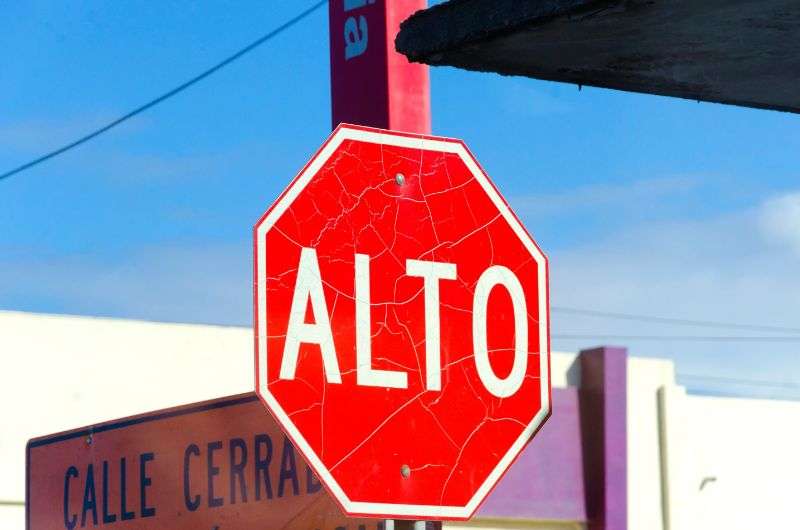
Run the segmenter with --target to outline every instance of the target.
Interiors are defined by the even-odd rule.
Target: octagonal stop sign
[[[468,519],[550,414],[548,282],[547,260],[462,142],[354,126],[340,126],[255,226],[255,303],[256,385],[259,396],[347,514],[393,518]]]

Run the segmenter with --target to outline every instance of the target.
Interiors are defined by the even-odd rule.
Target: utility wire
[[[800,389],[800,384],[791,382],[786,382],[763,380],[745,379],[716,376],[710,376],[695,374],[676,373],[678,379],[685,379],[715,383],[723,383],[748,386],[759,386],[775,388],[794,389]]]
[[[623,313],[606,312],[569,307],[555,306],[551,306],[551,311],[562,313],[595,317],[657,323],[703,327],[725,328],[760,331],[767,331],[800,334],[800,328],[785,327],[765,325],[731,323],[715,321],[695,320],[654,316],[639,315]]]
[[[123,115],[107,124],[74,141],[4,173],[0,174],[0,181],[33,167],[85,143],[166,100],[182,92],[227,66],[301,21],[327,3],[329,0],[320,0],[305,10],[213,66],[174,88]],[[705,321],[598,311],[568,307],[552,306],[551,311],[557,312],[596,317],[680,325],[708,327],[744,329],[790,333],[800,333],[800,328],[727,323],[714,321]],[[712,337],[690,336],[643,336],[560,334],[553,337],[563,339],[605,339],[628,340],[676,340],[699,341],[761,341],[788,342],[800,340],[800,337],[744,337],[722,336]]]
[[[684,335],[617,335],[595,334],[590,333],[582,334],[553,334],[552,337],[556,339],[575,340],[620,340],[643,341],[685,341],[708,342],[800,342],[800,336],[795,337],[789,336],[708,336]]]
[[[76,140],[13,169],[0,174],[0,181],[46,161],[89,141],[141,113],[180,93],[232,63],[254,49],[265,43],[296,24],[327,3],[329,0],[320,0],[305,10],[218,63],[178,86],[123,115],[104,126]]]

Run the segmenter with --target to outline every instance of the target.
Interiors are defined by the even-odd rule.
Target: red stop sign
[[[547,260],[462,142],[353,126],[340,126],[255,226],[255,320],[257,392],[347,514],[397,518],[468,519],[550,414],[549,347]]]

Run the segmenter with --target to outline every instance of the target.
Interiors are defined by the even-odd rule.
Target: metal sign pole
[[[387,520],[385,524],[385,530],[442,530],[442,523],[439,521],[422,521],[400,520]]]

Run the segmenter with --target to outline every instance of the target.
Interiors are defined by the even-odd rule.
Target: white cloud
[[[761,227],[769,240],[779,245],[788,246],[800,257],[800,192],[787,194],[770,200],[763,204],[760,214]]]
[[[511,197],[509,201],[518,215],[553,216],[568,214],[577,210],[586,211],[613,208],[617,211],[643,208],[656,203],[661,199],[691,192],[699,186],[700,179],[689,176],[666,177],[647,179],[617,184],[603,184],[589,185],[557,193],[515,196]]]
[[[800,328],[800,256],[785,246],[770,245],[763,235],[763,214],[776,204],[784,204],[784,197],[770,201],[758,208],[718,217],[712,220],[649,225],[633,228],[595,243],[552,253],[552,305],[625,313]],[[800,342],[691,342],[679,340],[650,341],[616,340],[626,344],[634,355],[666,356],[676,359],[678,372],[718,377],[800,383]],[[555,312],[553,316],[553,334],[584,333],[602,335],[647,335],[754,336],[777,335],[767,331],[665,325],[577,316]],[[571,349],[610,341],[588,340],[581,341],[554,339],[556,348]],[[779,219],[781,223],[792,223],[789,207]],[[781,394],[777,389],[764,388],[759,391],[765,395]],[[706,388],[719,390],[720,385],[708,384]]]
[[[224,174],[227,167],[231,165],[231,158],[237,154],[232,152],[191,155],[134,154],[114,152],[96,158],[89,166],[100,172],[107,180],[118,183],[139,185],[146,183],[183,182],[188,186],[212,175]]]
[[[28,309],[26,302],[32,299],[48,307],[62,307],[69,313],[183,322],[250,325],[252,308],[251,251],[247,241],[237,245],[175,246],[168,245],[131,250],[113,263],[94,255],[87,255],[53,258],[31,257],[0,261],[0,305],[6,309]]]
[[[0,124],[0,142],[6,151],[11,150],[32,154],[42,154],[46,151],[60,147],[81,137],[101,127],[119,117],[115,114],[107,112],[92,112],[78,116],[59,119],[46,118],[21,120],[11,123]],[[124,132],[129,133],[141,130],[149,125],[148,118],[139,116],[134,119],[119,125],[114,129],[118,134]]]
[[[777,205],[796,204],[783,198],[774,198],[761,206],[708,220],[629,225],[622,231],[589,243],[551,252],[552,305],[625,313],[782,326],[800,328],[800,255],[789,245],[775,245],[765,227],[764,215]],[[30,301],[67,312],[158,320],[249,325],[252,317],[251,250],[247,240],[234,244],[183,246],[171,245],[134,249],[112,262],[94,255],[47,259],[0,251],[0,306],[9,309],[30,309]],[[675,358],[678,372],[716,377],[800,383],[800,342],[717,342],[605,340],[567,340],[555,338],[555,349],[571,350],[612,342],[627,345],[631,354]],[[764,331],[674,326],[572,315],[553,312],[553,335],[572,333],[599,335],[725,335],[758,336],[774,334]],[[704,390],[800,398],[799,391],[687,381]],[[791,207],[775,218],[791,226]]]

